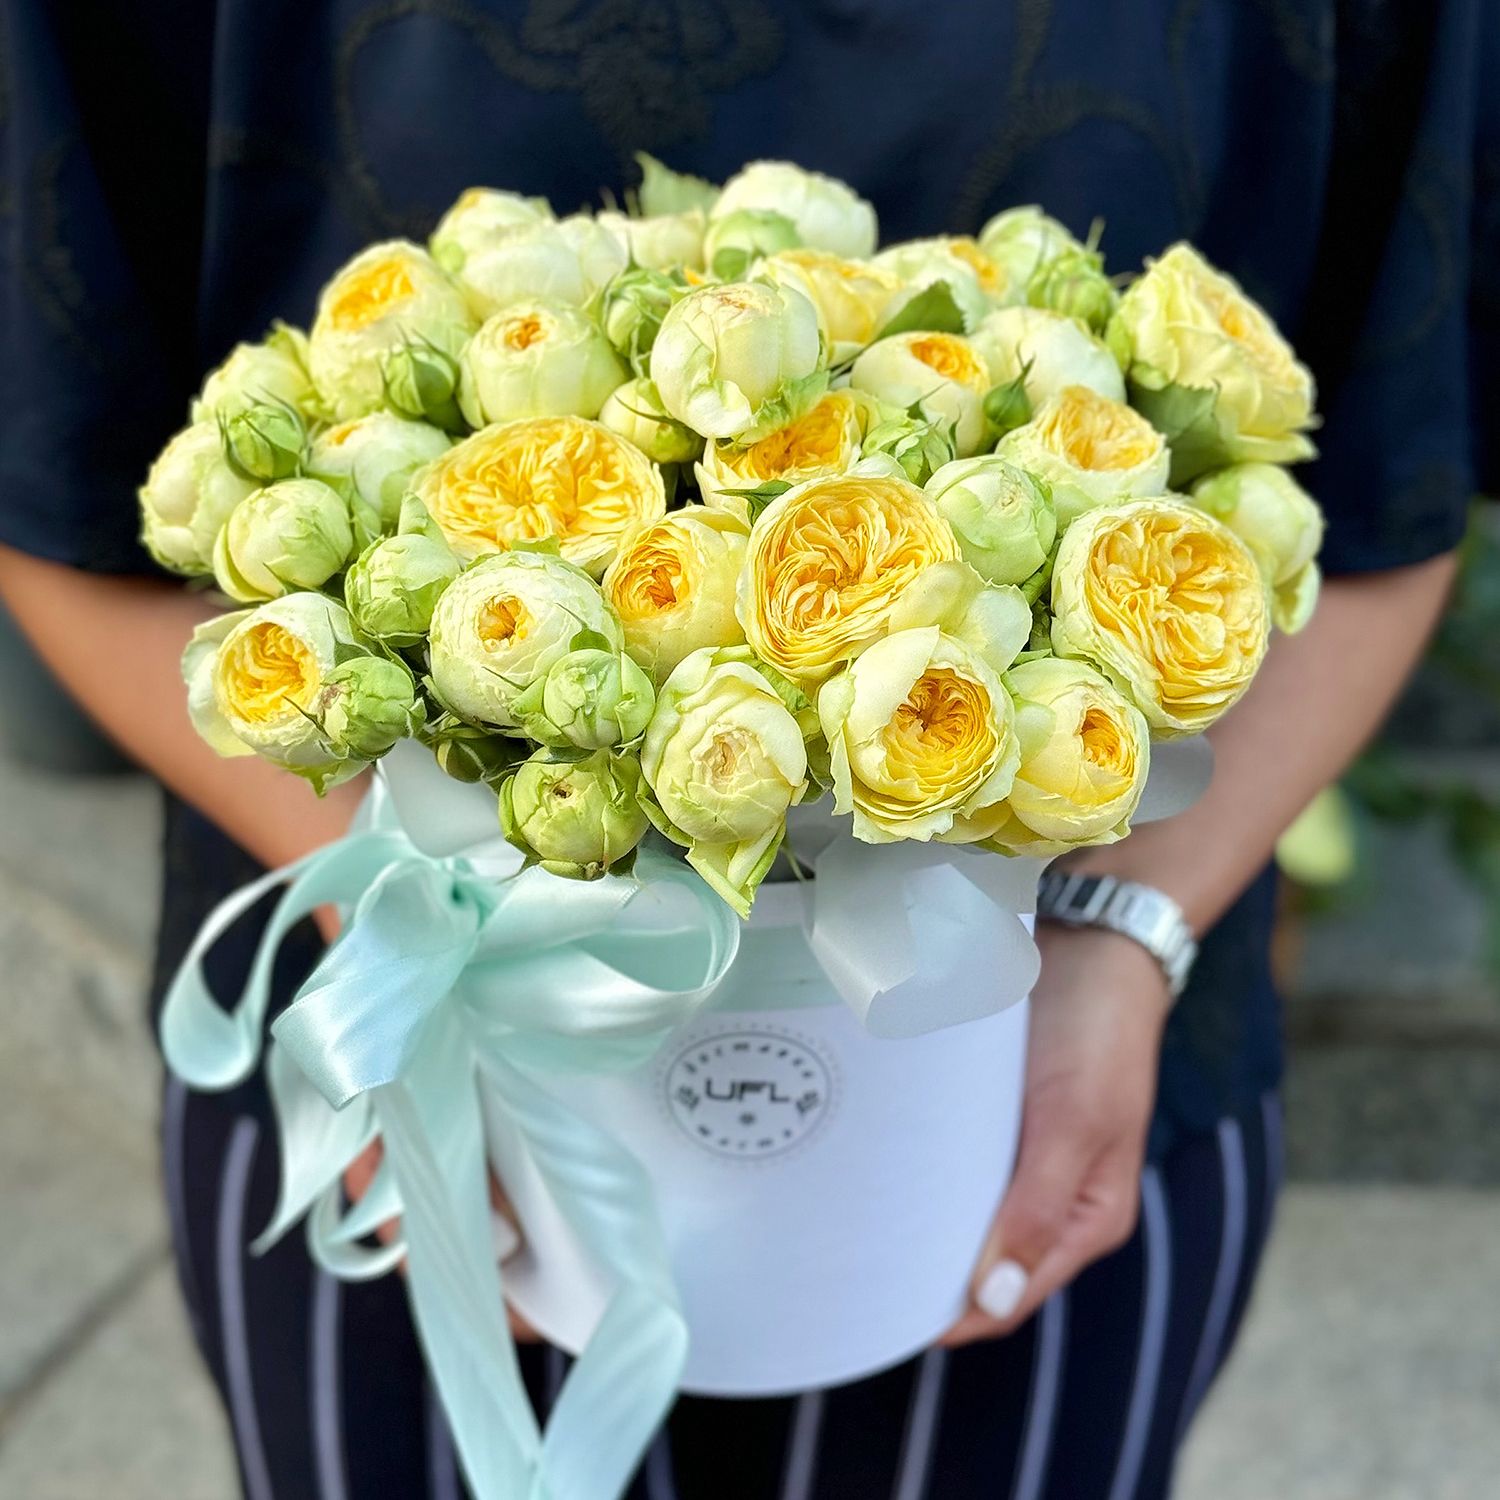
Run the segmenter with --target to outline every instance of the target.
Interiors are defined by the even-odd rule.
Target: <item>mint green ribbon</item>
[[[571,886],[562,900],[555,878],[534,869],[497,878],[467,859],[424,855],[401,829],[383,788],[376,788],[362,829],[228,897],[208,918],[169,989],[160,1028],[167,1064],[191,1086],[217,1091],[240,1083],[258,1064],[275,957],[288,928],[325,902],[352,908],[343,932],[273,1026],[266,1066],[282,1150],[278,1208],[256,1248],[264,1248],[305,1217],[312,1255],[340,1277],[381,1275],[404,1257],[415,1322],[471,1487],[482,1500],[616,1500],[673,1399],[688,1340],[646,1172],[607,1134],[563,1107],[541,1082],[549,1073],[637,1068],[706,999],[734,962],[740,928],[734,916],[685,864],[643,849],[634,876]],[[614,1291],[599,1324],[566,1380],[543,1433],[522,1385],[493,1247],[482,1092]],[[236,1005],[222,1009],[204,977],[203,956],[235,921],[277,885],[284,885]],[[346,1212],[340,1195],[343,1170],[378,1136],[385,1156],[368,1194]],[[399,1214],[402,1241],[372,1252],[357,1244],[376,1225]]]

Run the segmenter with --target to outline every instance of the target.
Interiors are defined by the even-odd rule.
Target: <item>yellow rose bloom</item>
[[[986,426],[983,401],[992,384],[986,362],[964,336],[935,332],[907,332],[879,340],[861,353],[854,363],[850,377],[852,386],[901,409],[917,405],[927,420],[952,426],[956,457],[968,457],[985,446]]]
[[[1028,423],[1006,434],[996,446],[996,455],[1048,482],[1061,530],[1090,508],[1136,496],[1158,495],[1166,491],[1171,455],[1161,434],[1131,408],[1082,385],[1069,385],[1041,405]]]
[[[1125,835],[1144,789],[1150,761],[1149,729],[1143,715],[1097,670],[1081,661],[1046,656],[1014,666],[1004,680],[1014,701],[1021,759],[1012,788],[988,841],[1007,852],[1048,857],[1075,846],[1112,843]]]
[[[528,540],[557,537],[563,557],[599,576],[614,555],[621,537],[633,525],[663,514],[666,494],[659,470],[632,445],[597,422],[573,416],[528,418],[481,429],[417,472],[411,486],[456,554],[465,561]]]
[[[976,817],[1003,801],[1010,789],[1019,759],[1012,704],[999,677],[976,651],[933,626],[896,632],[875,643],[817,693],[819,719],[830,750],[836,813],[853,815],[853,836],[871,844],[951,835],[961,820]]]
[[[877,402],[862,393],[847,389],[826,393],[809,411],[753,443],[741,446],[726,442],[708,443],[696,474],[705,503],[747,515],[745,500],[727,492],[755,488],[776,480],[796,485],[810,479],[844,473],[858,461],[863,440],[872,422],[879,419]]]
[[[1205,469],[1233,461],[1292,462],[1312,456],[1315,450],[1304,432],[1314,424],[1314,381],[1270,318],[1231,278],[1216,270],[1189,245],[1179,243],[1158,260],[1127,290],[1110,326],[1110,341],[1125,363],[1136,401],[1175,442],[1180,425],[1189,439],[1177,447],[1173,483],[1179,485]],[[1182,401],[1179,392],[1197,393],[1197,403]]]
[[[321,402],[334,420],[345,420],[374,411],[384,404],[383,366],[387,357],[413,340],[425,340],[455,360],[475,326],[463,295],[425,251],[407,241],[388,241],[368,247],[339,270],[320,294],[316,319],[308,337],[307,366]]]
[[[1221,716],[1247,689],[1266,652],[1270,625],[1268,593],[1253,553],[1229,528],[1188,504],[1168,499],[1147,499],[1090,511],[1068,528],[1059,544],[1052,583],[1052,645],[1057,655],[1091,660],[1137,705],[1155,732],[1162,737],[1201,732]]]
[[[742,644],[746,636],[735,613],[735,588],[748,545],[748,526],[734,515],[691,504],[630,531],[603,579],[603,593],[622,622],[627,650],[659,687],[680,661],[697,649]]]
[[[802,685],[817,684],[884,632],[903,591],[934,564],[959,560],[960,552],[954,532],[922,491],[903,479],[874,474],[854,473],[811,481],[784,493],[763,512],[751,532],[746,565],[739,578],[738,613],[748,641],[760,658]]]
[[[794,285],[814,304],[830,348],[830,359],[836,364],[870,343],[886,322],[902,290],[902,279],[892,271],[871,263],[852,260],[814,249],[796,248],[779,252],[760,262],[759,272],[782,284]]]

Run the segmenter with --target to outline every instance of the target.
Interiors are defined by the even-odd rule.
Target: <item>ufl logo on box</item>
[[[808,1042],[778,1028],[703,1033],[681,1046],[664,1071],[666,1102],[673,1119],[693,1141],[715,1154],[740,1159],[760,1159],[778,1155],[807,1140],[827,1118],[833,1102],[833,1076],[830,1066]]]

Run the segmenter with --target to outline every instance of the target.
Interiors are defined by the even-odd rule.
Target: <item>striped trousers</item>
[[[1012,1338],[936,1351],[858,1383],[790,1398],[746,1401],[683,1397],[651,1447],[628,1500],[1141,1500],[1167,1495],[1179,1441],[1234,1340],[1270,1224],[1281,1172],[1279,1100],[1268,1094],[1256,1106],[1178,1144],[1144,1171],[1140,1221],[1131,1241],[1059,1292]],[[247,1243],[271,1216],[278,1172],[275,1137],[263,1115],[235,1096],[193,1096],[171,1081],[163,1105],[163,1161],[179,1274],[200,1346],[228,1411],[247,1500],[457,1500],[465,1494],[449,1434],[426,1380],[399,1279],[344,1285],[313,1266],[295,1234],[263,1258],[248,1256]],[[528,1389],[543,1415],[565,1372],[564,1356],[540,1345],[522,1352]]]

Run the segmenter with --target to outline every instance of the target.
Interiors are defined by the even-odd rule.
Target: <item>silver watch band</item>
[[[1173,998],[1181,994],[1199,949],[1179,905],[1169,896],[1153,887],[1103,874],[1083,874],[1048,870],[1038,884],[1037,917],[1073,926],[1096,926],[1110,929],[1136,941],[1156,958],[1165,973]]]

